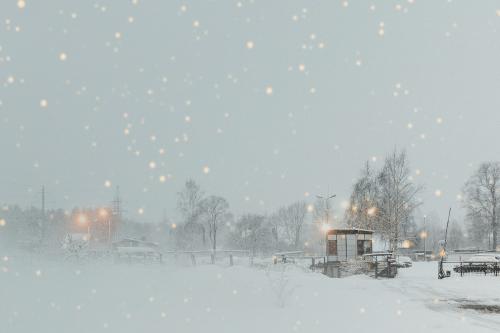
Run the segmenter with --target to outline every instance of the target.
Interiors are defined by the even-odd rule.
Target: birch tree
[[[421,188],[413,184],[410,177],[410,170],[409,163],[405,150],[399,152],[395,149],[385,160],[384,165],[377,178],[378,188],[378,195],[377,216],[378,228],[389,242],[392,250],[396,251],[401,232],[401,224],[405,221],[411,218],[412,213],[419,204],[416,196],[420,192]]]
[[[359,179],[356,182],[353,187],[352,193],[349,200],[349,204],[346,210],[345,215],[346,222],[348,226],[357,228],[372,229],[376,228],[374,224],[378,214],[377,204],[378,198],[378,186],[376,176],[370,166],[368,161],[367,161]]]
[[[298,249],[301,239],[301,235],[303,231],[303,227],[305,222],[305,218],[307,214],[307,205],[304,201],[299,201],[294,203],[289,206],[282,208],[278,211],[278,215],[282,221],[284,226],[285,232],[291,244],[293,244],[294,248]]]

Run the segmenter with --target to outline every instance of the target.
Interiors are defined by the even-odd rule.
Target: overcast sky
[[[312,202],[316,194],[337,193],[334,205],[337,215],[366,159],[376,168],[381,167],[385,155],[395,147],[407,149],[415,182],[426,187],[422,194],[424,212],[435,211],[444,217],[449,206],[455,207],[456,216],[462,215],[457,197],[464,182],[481,161],[499,160],[500,122],[500,3],[493,1],[422,0],[390,1],[223,1],[178,1],[156,0],[120,1],[32,1],[4,0],[0,2],[0,141],[1,148],[0,199],[1,204],[40,205],[40,186],[46,185],[48,208],[108,205],[119,184],[127,215],[146,222],[159,220],[164,210],[169,217],[176,218],[175,199],[186,178],[194,178],[207,193],[226,196],[234,213],[268,212],[301,198]]]

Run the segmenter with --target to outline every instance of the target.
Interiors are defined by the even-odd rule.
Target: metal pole
[[[325,212],[326,224],[328,227],[329,223],[329,200],[337,196],[335,195],[337,194],[329,195],[328,194],[324,196],[318,195],[316,197],[324,200],[325,202]],[[327,262],[328,254],[328,231],[326,231],[325,234],[325,256]]]
[[[426,227],[426,215],[424,215],[424,262],[428,261],[426,259],[426,240],[427,236]]]

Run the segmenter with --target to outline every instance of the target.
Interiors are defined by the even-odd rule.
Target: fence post
[[[215,255],[213,252],[211,255],[211,263],[214,264],[215,264]]]
[[[461,260],[460,265],[460,274],[462,278],[463,276],[463,265]]]
[[[375,257],[375,277],[377,280],[378,276],[378,259],[379,258]]]
[[[390,265],[389,261],[389,257],[387,257],[387,269],[386,267],[387,278],[389,278]]]
[[[193,266],[196,266],[196,261],[195,256],[192,252],[191,257],[191,261]]]
[[[229,260],[230,266],[233,266],[233,256],[231,253],[229,256]]]

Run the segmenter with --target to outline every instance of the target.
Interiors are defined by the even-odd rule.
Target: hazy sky
[[[329,191],[338,195],[334,203],[337,214],[349,195],[352,183],[367,159],[375,167],[381,167],[385,155],[395,147],[407,148],[415,181],[425,186],[423,210],[445,215],[449,206],[460,207],[457,197],[464,182],[481,161],[499,159],[500,119],[500,3],[496,1],[419,0],[411,1],[263,1],[172,1],[166,0],[110,1],[33,1],[4,0],[0,2],[0,202],[4,204],[39,205],[41,185],[47,186],[47,207],[99,206],[111,202],[116,184],[120,186],[127,215],[145,221],[158,221],[164,212],[174,219],[176,194],[189,176],[198,181],[206,192],[225,196],[235,213],[270,211],[300,198],[312,202],[315,195]]]

